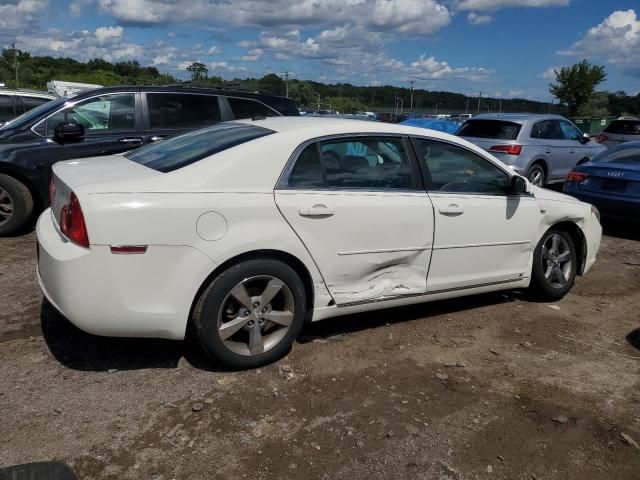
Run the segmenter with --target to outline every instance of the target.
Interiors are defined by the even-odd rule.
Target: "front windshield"
[[[1,129],[12,128],[29,122],[33,119],[38,118],[42,113],[46,113],[51,110],[53,110],[64,103],[70,99],[62,97],[43,104],[33,109],[26,112],[7,123]]]

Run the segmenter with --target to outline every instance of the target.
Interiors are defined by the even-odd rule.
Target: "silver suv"
[[[46,92],[34,90],[18,89],[11,89],[0,86],[0,126],[22,114],[34,108],[50,101],[58,97]]]
[[[534,184],[540,186],[554,182],[564,181],[567,175],[578,162],[591,159],[607,148],[586,136],[572,123],[564,117],[556,115],[514,114],[486,114],[476,116],[464,123],[456,134],[488,151],[520,174],[525,176]]]
[[[621,118],[614,120],[597,136],[596,141],[604,145],[608,148],[611,148],[621,143],[637,140],[640,140],[640,119],[633,117],[628,118]]]

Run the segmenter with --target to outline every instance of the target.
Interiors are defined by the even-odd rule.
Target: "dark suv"
[[[0,236],[18,231],[32,220],[33,215],[47,206],[51,167],[55,162],[67,159],[105,155],[128,151],[146,144],[217,122],[244,118],[286,115],[296,117],[299,113],[293,101],[288,98],[230,90],[178,86],[158,87],[112,87],[86,91],[72,98],[62,98],[37,107],[5,125],[0,131]]]

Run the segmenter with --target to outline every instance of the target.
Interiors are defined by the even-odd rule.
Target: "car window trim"
[[[289,158],[274,188],[274,191],[299,191],[336,192],[367,193],[365,192],[378,193],[425,193],[424,186],[420,173],[417,160],[410,144],[409,138],[406,134],[402,134],[385,132],[364,132],[360,133],[348,133],[328,135],[306,140],[296,148]],[[354,138],[390,138],[401,140],[406,151],[409,163],[411,177],[413,185],[413,189],[366,188],[348,187],[350,188],[324,187],[294,187],[288,185],[288,180],[294,166],[302,152],[310,145],[315,143],[320,156],[319,146],[321,142]]]
[[[34,134],[42,138],[48,138],[47,133],[47,127],[46,123],[50,117],[69,107],[72,107],[85,100],[89,100],[100,97],[125,94],[134,94],[134,108],[138,107],[135,99],[136,91],[128,91],[116,92],[109,92],[90,96],[74,100],[75,97],[73,97],[63,104],[62,107],[50,113],[32,126],[30,129]],[[45,135],[42,135],[35,131],[42,123],[45,123]],[[109,130],[110,132],[123,131],[127,131],[127,129],[120,130]],[[88,131],[87,134],[91,134]]]
[[[443,139],[433,137],[416,135],[411,135],[410,138],[412,146],[415,150],[416,160],[418,159],[421,152],[421,148],[417,141],[422,140],[433,141],[447,144],[467,151],[475,155],[488,162],[506,175],[508,180],[507,184],[511,184],[511,179],[518,174],[497,163],[492,159],[472,149],[460,144]],[[423,167],[422,162],[417,161],[424,182],[426,194],[433,195],[473,196],[492,197],[513,197],[534,196],[529,192],[518,195],[509,194],[506,190],[504,194],[480,192],[445,192],[437,190],[431,190],[432,181],[430,173],[426,164]]]

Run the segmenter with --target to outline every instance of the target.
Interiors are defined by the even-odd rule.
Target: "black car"
[[[249,92],[179,86],[154,87],[137,86],[133,87],[113,87],[90,90],[71,98],[62,98],[42,105],[24,114],[0,129],[0,236],[16,232],[32,221],[34,215],[48,206],[48,192],[52,164],[67,159],[105,155],[128,151],[142,145],[222,121],[246,118],[284,115],[295,116],[300,114],[293,101],[287,98]]]

